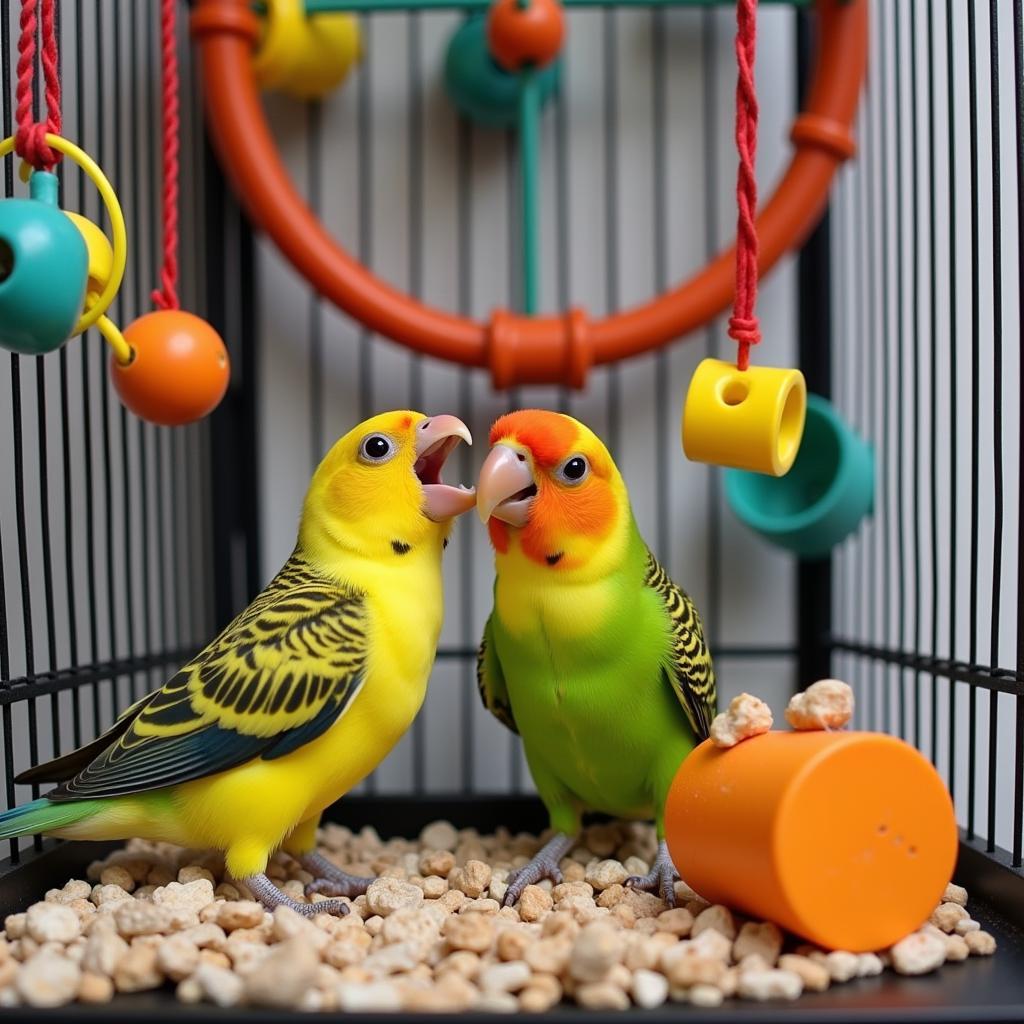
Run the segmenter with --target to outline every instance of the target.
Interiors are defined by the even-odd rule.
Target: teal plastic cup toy
[[[511,127],[517,123],[523,79],[521,75],[504,70],[495,60],[488,47],[486,17],[483,13],[469,16],[452,35],[446,55],[444,74],[446,88],[450,98],[462,114],[481,125],[494,128]],[[551,97],[557,88],[559,76],[559,61],[554,61],[535,72],[541,104]]]
[[[58,178],[49,172],[35,171],[30,179],[30,198],[13,198],[0,201],[0,347],[26,355],[44,354],[59,348],[72,333],[81,314],[86,294],[88,271],[88,253],[82,234],[58,206]]]
[[[808,559],[822,557],[854,531],[862,519],[873,510],[874,488],[874,457],[871,447],[842,420],[829,402],[818,395],[808,395],[805,427],[800,450],[788,474],[778,478],[748,471],[728,470],[725,475],[726,498],[736,516],[745,524],[771,542]]]

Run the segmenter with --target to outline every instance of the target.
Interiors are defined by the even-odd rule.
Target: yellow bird
[[[315,852],[316,830],[322,811],[372,772],[408,729],[424,700],[443,615],[441,557],[454,518],[475,505],[474,490],[443,484],[440,470],[460,439],[472,444],[469,429],[455,416],[399,411],[373,417],[340,438],[317,468],[306,496],[295,551],[269,585],[225,630],[160,689],[132,705],[104,735],[87,746],[19,775],[19,783],[59,782],[47,796],[0,814],[0,838],[39,833],[93,841],[136,837],[224,850],[228,870],[269,908],[284,904],[303,914],[348,911],[342,899],[303,904],[280,891],[264,874],[269,857],[282,846],[317,877],[306,891],[355,897],[373,880],[347,875]]]

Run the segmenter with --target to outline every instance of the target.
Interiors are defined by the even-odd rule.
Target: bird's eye
[[[576,454],[565,461],[557,471],[557,475],[565,482],[571,485],[580,484],[587,476],[590,469],[587,459],[583,456]]]
[[[364,439],[361,443],[359,453],[362,461],[375,464],[387,461],[395,454],[396,448],[391,440],[381,434],[372,434]]]

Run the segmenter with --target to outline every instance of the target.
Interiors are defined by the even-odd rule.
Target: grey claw
[[[345,896],[351,899],[365,893],[373,879],[347,875],[343,878],[331,877],[320,877],[313,880],[304,887],[304,891],[307,897],[317,894],[322,894],[333,897]]]
[[[365,893],[370,884],[376,879],[352,875],[342,870],[318,853],[312,853],[300,858],[300,863],[314,875],[314,879],[306,885],[305,890],[307,897],[315,893],[320,893],[332,896],[345,896],[353,899]]]
[[[653,872],[645,876],[629,876],[624,883],[625,887],[653,893],[657,891],[661,899],[671,908],[675,908],[674,878],[657,872]]]
[[[650,873],[644,876],[630,876],[624,883],[626,887],[657,894],[670,908],[676,905],[674,885],[679,876],[669,855],[666,843],[661,840],[657,857]]]
[[[510,877],[503,903],[505,907],[513,906],[520,898],[523,892],[528,885],[534,884],[546,878],[551,880],[553,885],[561,884],[563,880],[563,874],[557,866],[552,867],[536,859],[515,872]]]
[[[563,876],[559,866],[560,859],[572,848],[574,840],[560,832],[544,846],[529,863],[513,872],[508,881],[508,887],[502,905],[510,908],[518,901],[526,887],[543,879],[550,879],[555,886],[562,882]]]
[[[328,899],[310,903],[300,903],[296,901],[292,909],[304,917],[311,918],[323,913],[341,917],[347,916],[351,911],[350,905],[345,901],[338,899]]]
[[[265,874],[261,873],[243,879],[253,896],[271,913],[277,906],[285,906],[304,917],[311,918],[321,913],[344,916],[351,912],[348,903],[339,899],[332,899],[311,903],[302,903],[280,890]]]

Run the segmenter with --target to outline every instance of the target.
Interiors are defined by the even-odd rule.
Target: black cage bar
[[[837,556],[832,644],[837,673],[857,685],[861,725],[895,732],[923,750],[942,772],[957,804],[965,842],[1020,874],[1024,799],[1024,685],[1019,597],[1024,577],[1021,543],[1021,335],[1024,205],[1021,3],[880,5],[873,23],[870,80],[861,115],[859,157],[836,194],[834,387],[840,406],[873,445],[879,465],[874,520]]]

